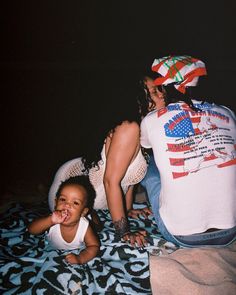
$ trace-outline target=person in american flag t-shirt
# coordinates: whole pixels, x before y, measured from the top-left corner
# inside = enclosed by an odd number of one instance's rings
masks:
[[[152,149],[156,165],[160,173],[161,185],[159,193],[153,188],[146,191],[155,191],[156,196],[149,196],[149,198],[156,201],[151,202],[153,213],[160,231],[166,239],[176,244],[189,247],[212,245],[222,246],[231,243],[236,237],[236,120],[234,112],[227,107],[210,102],[193,99],[194,87],[197,86],[199,77],[206,74],[205,64],[198,59],[187,56],[169,56],[159,59],[155,59],[151,69],[158,74],[152,81],[145,85],[146,96],[149,103],[152,98],[152,93],[154,88],[165,96],[165,106],[159,109],[155,109],[144,117],[141,124],[141,145],[147,149]],[[153,182],[155,175],[151,175]]]

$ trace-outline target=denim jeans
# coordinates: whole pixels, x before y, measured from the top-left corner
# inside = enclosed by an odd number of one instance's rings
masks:
[[[220,230],[212,232],[203,233],[185,236],[175,236],[170,233],[167,229],[160,215],[159,208],[159,198],[161,189],[161,185],[160,174],[158,169],[155,163],[154,157],[150,156],[147,172],[144,178],[141,182],[141,184],[146,190],[147,195],[150,203],[153,214],[158,227],[158,229],[165,239],[177,245],[184,247],[209,246],[220,247],[228,245],[233,242],[236,238],[236,227],[230,229]]]
[[[141,182],[141,184],[146,190],[147,195],[156,221],[157,221],[155,214],[155,213],[159,211],[159,198],[161,187],[160,173],[157,167],[153,156],[150,156],[147,171],[145,176]]]

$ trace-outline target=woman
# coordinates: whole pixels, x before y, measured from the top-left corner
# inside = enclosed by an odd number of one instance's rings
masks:
[[[159,87],[155,85],[154,81],[157,77],[156,73],[152,72],[148,72],[140,79],[140,93],[137,100],[139,105],[140,114],[142,119],[149,113],[153,111],[160,110],[165,107],[166,103],[166,93],[165,89],[161,86]],[[161,187],[160,173],[156,165],[154,158],[152,149],[146,149],[142,147],[143,152],[148,159],[148,166],[147,171],[144,178],[142,179],[141,184],[145,189],[148,198],[150,203],[152,212],[154,212],[154,217],[156,218],[156,222],[158,222],[155,212],[159,211],[159,198]]]
[[[143,178],[146,172],[147,164],[141,150],[140,141],[140,117],[136,100],[136,92],[130,91],[131,81],[128,85],[123,81],[122,86],[114,91],[110,92],[107,87],[114,84],[109,82],[106,76],[106,89],[106,93],[112,93],[112,106],[115,102],[115,109],[112,107],[112,115],[110,109],[108,115],[104,117],[104,109],[102,110],[103,114],[103,125],[105,125],[102,132],[96,132],[95,135],[99,134],[100,145],[94,143],[90,144],[91,149],[86,151],[86,156],[71,160],[60,167],[56,174],[52,185],[49,191],[49,206],[52,211],[54,207],[54,198],[60,182],[72,176],[83,174],[87,174],[96,191],[95,209],[109,209],[115,229],[116,236],[120,239],[128,242],[132,245],[144,246],[146,243],[146,231],[132,231],[129,227],[128,216],[135,217],[138,213],[147,216],[152,212],[147,208],[140,210],[132,210],[134,185],[140,182]]]
[[[150,112],[156,110],[158,110],[164,107],[165,107],[166,101],[166,94],[165,89],[161,86],[156,86],[154,83],[155,78],[156,80],[157,75],[152,72],[147,72],[140,80],[140,90],[137,99],[139,107],[139,111],[142,119]]]

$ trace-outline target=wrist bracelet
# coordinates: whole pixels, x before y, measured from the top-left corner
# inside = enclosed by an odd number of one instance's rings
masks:
[[[121,238],[130,231],[129,228],[128,222],[126,218],[122,217],[121,220],[120,220],[113,222],[115,229],[115,235],[120,238]]]

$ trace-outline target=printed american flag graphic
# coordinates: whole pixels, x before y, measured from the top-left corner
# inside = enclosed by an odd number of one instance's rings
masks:
[[[170,165],[172,168],[172,177],[175,179],[189,175],[191,173],[195,173],[204,168],[206,168],[214,165],[220,168],[236,164],[236,145],[232,137],[222,134],[216,124],[211,122],[208,116],[191,116],[191,112],[185,110],[173,116],[164,126],[165,134],[169,140],[166,151],[168,152]]]

